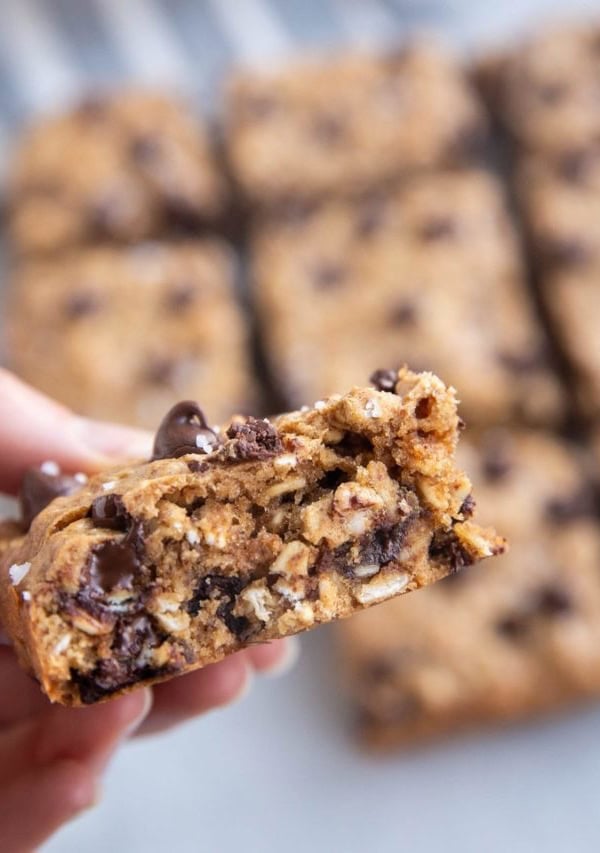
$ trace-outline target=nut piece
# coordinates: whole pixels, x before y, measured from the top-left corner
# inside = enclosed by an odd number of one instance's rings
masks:
[[[310,558],[310,549],[300,541],[292,541],[286,543],[277,557],[270,567],[270,574],[277,574],[289,578],[293,578],[307,575]]]
[[[356,591],[354,594],[357,600],[362,604],[367,605],[394,595],[398,593],[407,586],[410,580],[410,576],[406,573],[402,573],[397,575],[389,575],[383,578],[377,577]]]
[[[265,491],[265,496],[268,498],[272,498],[306,487],[306,480],[302,477],[296,477],[279,483],[275,484]]]
[[[270,608],[273,603],[273,598],[269,590],[264,586],[263,582],[258,582],[249,586],[239,595],[239,602],[247,605],[249,610],[262,622],[268,622],[271,614]]]
[[[76,610],[71,616],[71,622],[75,628],[91,636],[98,636],[105,635],[111,632],[114,626],[114,620],[100,621],[94,618],[88,613],[82,610]]]

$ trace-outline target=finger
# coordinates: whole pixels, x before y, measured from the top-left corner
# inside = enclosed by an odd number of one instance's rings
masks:
[[[251,672],[244,654],[240,653],[232,656],[220,662],[180,677],[172,681],[157,685],[153,688],[154,696],[152,712],[139,728],[138,733],[142,735],[157,733],[205,712],[229,704],[244,695],[250,684]]]
[[[63,824],[94,803],[96,796],[96,783],[93,773],[81,763],[65,761],[26,773],[3,789],[0,798],[0,833],[3,851],[7,853],[26,853],[37,848]]]
[[[15,493],[26,469],[49,459],[55,461],[67,471],[94,471],[108,466],[115,458],[148,458],[151,448],[151,437],[145,432],[125,427],[91,421],[80,417],[21,382],[7,371],[0,368],[0,442],[3,457],[0,472],[0,491]]]
[[[282,675],[290,670],[295,664],[298,659],[300,651],[300,644],[297,637],[290,637],[283,640],[273,641],[269,643],[253,646],[247,649],[246,653],[255,671],[271,675]]]
[[[49,707],[49,702],[36,682],[20,668],[16,656],[10,647],[0,646],[0,727],[20,722],[34,713],[38,713]]]
[[[0,785],[7,782],[16,775],[27,772],[33,767],[44,766],[60,760],[82,761],[95,772],[101,773],[119,743],[135,729],[148,713],[151,705],[151,694],[149,690],[141,690],[105,703],[87,708],[67,708],[59,706],[49,706],[41,713],[18,725],[9,727],[0,734]]]

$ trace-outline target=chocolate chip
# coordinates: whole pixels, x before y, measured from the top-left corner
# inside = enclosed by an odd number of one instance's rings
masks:
[[[338,115],[327,113],[323,113],[315,116],[311,126],[311,130],[316,139],[327,145],[334,145],[340,143],[345,137],[347,128],[344,119]]]
[[[193,473],[202,473],[208,470],[210,466],[205,462],[200,462],[196,460],[191,460],[187,462],[188,469]]]
[[[235,599],[245,587],[245,582],[239,577],[214,574],[205,576],[201,579],[194,594],[187,604],[187,612],[192,616],[196,616],[200,610],[203,601],[211,599],[222,599],[217,609],[216,614],[233,634],[240,638],[246,635],[251,624],[246,617],[235,616],[232,611],[235,605]]]
[[[563,495],[555,497],[547,501],[545,508],[545,514],[548,521],[559,524],[560,523],[568,522],[593,515],[594,511],[594,500],[590,489],[584,487],[573,494]]]
[[[513,373],[518,375],[535,372],[547,366],[547,360],[546,353],[539,348],[535,348],[528,351],[518,353],[502,352],[498,353],[498,358],[501,364]]]
[[[464,500],[460,508],[459,513],[461,515],[465,518],[468,518],[472,516],[476,507],[476,503],[474,498],[470,493]]]
[[[132,519],[125,507],[121,496],[113,493],[106,495],[102,495],[96,498],[91,505],[90,516],[95,527],[124,531],[128,530],[131,524]]]
[[[591,259],[592,253],[590,247],[576,238],[562,238],[557,236],[548,238],[542,241],[540,248],[540,256],[543,263],[547,266],[553,268],[555,267],[560,269],[586,266]]]
[[[95,546],[92,550],[89,565],[90,578],[93,584],[105,592],[108,592],[116,587],[130,587],[134,578],[142,567],[135,548],[126,541],[121,542],[107,541]]]
[[[428,418],[431,414],[432,410],[434,406],[434,399],[429,396],[427,397],[420,398],[416,405],[415,410],[415,417],[418,419],[424,419]]]
[[[377,390],[394,393],[398,375],[397,371],[389,369],[379,369],[370,375],[369,381]]]
[[[385,220],[385,200],[381,197],[371,197],[362,201],[358,208],[356,218],[356,233],[359,237],[368,238],[382,228],[381,227]]]
[[[267,420],[260,420],[249,416],[245,422],[234,422],[228,429],[226,435],[230,441],[223,447],[223,453],[229,461],[264,460],[275,456],[283,452],[283,446],[277,430]]]
[[[129,149],[130,154],[133,160],[140,164],[144,165],[152,163],[162,156],[162,151],[161,140],[157,136],[150,134],[146,134],[135,138],[130,142]]]
[[[343,283],[347,276],[347,269],[340,264],[330,263],[322,263],[314,268],[311,276],[315,287],[319,290],[330,290],[338,287]]]
[[[389,313],[389,324],[396,327],[403,327],[415,325],[417,314],[416,306],[412,302],[404,301],[406,302],[401,302],[392,307]]]
[[[144,368],[144,380],[152,385],[168,387],[174,387],[177,374],[178,363],[175,359],[167,357],[155,357],[150,359],[148,363]]]
[[[548,586],[541,589],[538,594],[538,598],[535,606],[536,612],[544,616],[553,617],[563,615],[571,611],[573,606],[572,599],[565,589],[557,586]]]
[[[383,567],[398,557],[404,543],[411,519],[406,519],[401,522],[391,525],[380,527],[362,537],[359,545],[360,559],[361,563],[373,563]]]
[[[65,300],[64,307],[64,313],[68,319],[75,320],[97,313],[101,304],[99,298],[94,294],[81,291],[73,293]]]
[[[196,300],[198,293],[194,285],[183,282],[175,286],[165,297],[165,306],[170,312],[178,314],[187,310]]]
[[[517,640],[521,639],[528,633],[529,627],[529,623],[527,618],[520,614],[511,614],[499,620],[496,624],[496,631],[503,636],[512,640]]]
[[[432,218],[423,224],[419,232],[419,236],[423,241],[432,242],[452,237],[456,234],[456,226],[454,221],[448,216],[439,216]]]
[[[559,159],[557,167],[558,173],[564,180],[578,184],[583,182],[588,173],[596,155],[595,152],[588,149],[574,149],[564,153]]]
[[[152,460],[174,458],[191,453],[209,453],[219,444],[218,436],[208,426],[203,413],[198,404],[192,401],[182,401],[174,406],[163,419],[156,435],[153,452]]]
[[[508,444],[499,440],[491,440],[482,448],[481,466],[484,477],[490,482],[497,482],[503,480],[510,472],[513,466],[513,459]]]
[[[474,563],[474,558],[464,547],[452,529],[445,531],[437,531],[433,536],[429,548],[429,557],[435,562],[440,563],[448,568],[450,572],[456,572]]]
[[[112,650],[117,657],[131,660],[135,660],[144,649],[156,647],[159,643],[159,638],[148,616],[143,613],[126,622],[119,624],[115,632],[115,638],[112,645]]]
[[[72,477],[60,474],[49,474],[39,469],[35,468],[27,471],[23,478],[19,495],[19,502],[22,521],[27,530],[36,516],[52,502],[55,498],[71,494],[81,488],[81,483]]]

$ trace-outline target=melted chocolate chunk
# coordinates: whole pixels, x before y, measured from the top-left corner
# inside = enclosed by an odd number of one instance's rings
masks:
[[[102,495],[96,498],[93,502],[90,509],[90,515],[95,527],[106,528],[116,530],[125,531],[129,529],[132,519],[125,507],[121,496],[113,493],[106,495]]]
[[[228,429],[226,435],[230,440],[223,450],[227,460],[238,462],[238,461],[261,460],[271,458],[283,452],[283,446],[278,433],[274,426],[267,421],[257,419],[249,416],[244,423],[233,423]]]
[[[397,380],[397,371],[389,369],[379,369],[370,375],[369,382],[378,390],[394,393]]]
[[[473,557],[463,546],[453,530],[448,530],[434,533],[429,548],[429,557],[434,561],[442,564],[448,567],[449,571],[453,573],[473,564],[475,562]]]
[[[81,488],[81,483],[72,477],[60,474],[48,474],[36,468],[27,471],[23,478],[19,495],[19,501],[21,516],[24,526],[28,529],[36,516],[52,502],[55,498],[71,494]]]
[[[105,592],[108,592],[116,587],[131,587],[134,578],[142,568],[135,544],[128,542],[127,538],[122,542],[106,541],[92,548],[89,565],[90,577],[93,584]]]
[[[322,263],[313,270],[312,277],[315,287],[319,290],[329,290],[339,287],[346,280],[347,271],[342,265],[331,263],[332,264]]]
[[[171,458],[193,453],[198,454],[211,452],[219,443],[218,437],[208,426],[203,413],[198,404],[192,401],[184,401],[175,405],[164,418],[156,435],[153,452],[152,460]]]
[[[238,577],[214,574],[202,577],[194,594],[187,604],[187,612],[192,616],[196,616],[201,608],[202,602],[211,599],[220,599],[216,612],[217,617],[223,621],[230,632],[240,639],[246,639],[251,625],[250,620],[244,616],[237,616],[232,613],[236,603],[236,597],[244,588],[246,584],[242,579]]]
[[[77,320],[97,313],[100,308],[100,300],[95,294],[82,291],[73,293],[65,300],[64,307],[64,313],[67,318],[71,320]]]
[[[356,549],[358,557],[350,562],[349,558],[354,543],[346,542],[334,549],[322,547],[314,567],[314,573],[334,570],[348,577],[353,577],[355,567],[366,564],[376,564],[381,568],[397,558],[404,543],[411,520],[411,516],[401,522],[390,525],[384,525],[366,534],[359,541]]]
[[[208,470],[210,466],[205,462],[200,462],[196,460],[190,460],[187,464],[190,472],[195,473],[202,473]]]
[[[423,241],[432,242],[453,237],[456,233],[456,224],[450,217],[444,216],[439,216],[431,219],[423,224],[420,230],[419,235]]]

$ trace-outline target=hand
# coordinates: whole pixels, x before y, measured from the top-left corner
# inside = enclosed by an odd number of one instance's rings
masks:
[[[287,640],[254,647],[205,668],[152,688],[142,689],[100,705],[75,710],[51,705],[35,683],[19,667],[9,646],[0,646],[0,836],[3,850],[9,853],[34,849],[62,824],[97,801],[99,780],[114,751],[127,737],[163,731],[194,716],[229,703],[245,693],[254,672],[280,672],[290,667],[295,657],[296,645]],[[119,459],[150,458],[152,436],[138,430],[90,421],[79,417],[16,380],[10,373],[0,369],[0,492],[15,494],[26,469],[50,459],[67,471],[95,472]]]

